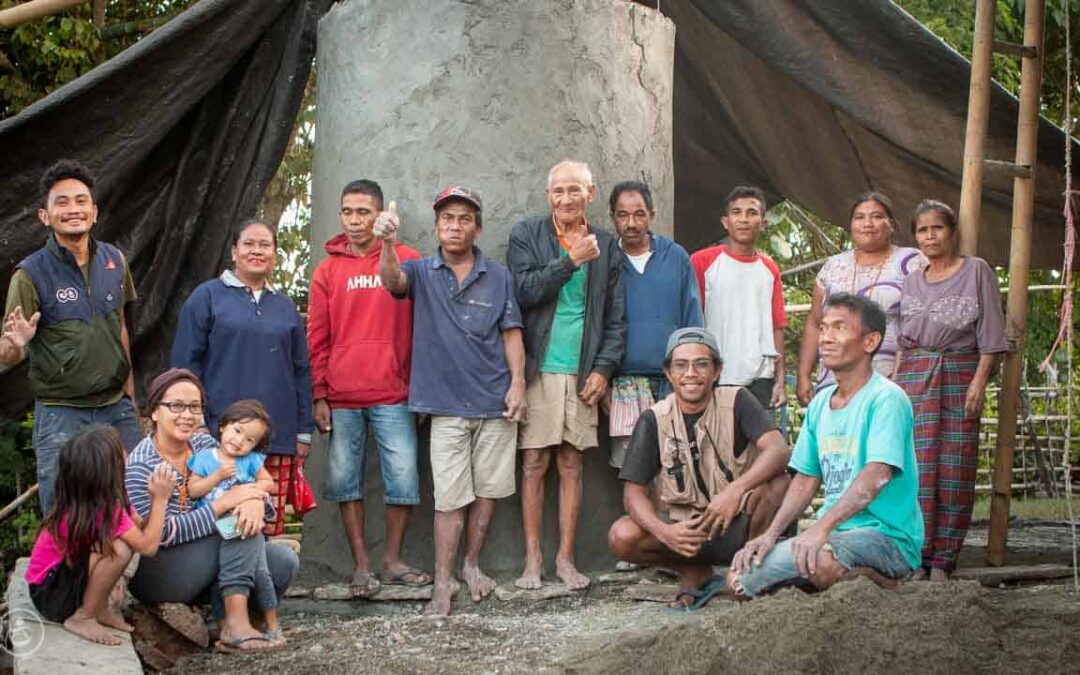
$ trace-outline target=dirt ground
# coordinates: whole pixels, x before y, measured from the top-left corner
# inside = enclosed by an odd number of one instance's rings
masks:
[[[663,579],[651,573],[627,575],[624,582],[597,584],[584,595],[538,602],[487,600],[478,606],[460,598],[451,617],[442,619],[420,617],[418,603],[383,604],[289,600],[283,608],[286,624],[299,630],[284,650],[260,655],[197,655],[176,670],[186,674],[217,673],[509,673],[530,672],[607,673],[858,673],[1080,673],[1080,597],[1068,582],[996,589],[965,581],[908,583],[890,592],[863,580],[843,584],[825,593],[810,595],[791,589],[745,604],[721,598],[696,614],[673,614],[657,603],[629,600],[626,593]],[[1027,562],[1068,562],[1063,544],[1072,540],[1059,525],[1041,524],[1047,531],[1015,529],[1010,541]]]

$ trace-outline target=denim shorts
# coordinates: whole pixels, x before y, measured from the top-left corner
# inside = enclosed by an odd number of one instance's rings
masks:
[[[333,502],[359,501],[363,499],[367,439],[369,428],[374,434],[378,450],[384,489],[384,503],[395,505],[416,505],[420,502],[417,460],[417,436],[415,416],[404,404],[352,409],[341,408],[332,410],[332,426],[324,494],[323,498]]]
[[[911,574],[912,568],[894,541],[886,535],[873,528],[857,528],[841,532],[834,531],[829,537],[828,545],[839,564],[849,570],[858,567],[870,567],[888,578],[899,579]],[[802,580],[797,570],[791,551],[791,538],[778,543],[774,549],[767,554],[761,564],[739,575],[739,581],[744,595],[754,597],[776,586]]]
[[[119,432],[122,444],[127,452],[132,450],[142,437],[131,401],[125,396],[114,403],[99,407],[78,407],[46,404],[39,402],[35,403],[32,440],[36,456],[39,497],[42,513],[47,513],[53,503],[60,450],[70,437],[86,426],[96,423],[112,426]]]

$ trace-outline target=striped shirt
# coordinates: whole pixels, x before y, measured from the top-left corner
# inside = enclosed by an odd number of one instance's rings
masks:
[[[216,516],[212,506],[208,505],[187,511],[180,509],[179,492],[183,477],[178,475],[176,479],[176,488],[170,496],[167,504],[164,527],[162,532],[161,547],[175,546],[216,534]],[[148,481],[154,471],[164,460],[155,446],[152,435],[148,435],[129,454],[126,467],[125,486],[132,507],[144,520],[149,515],[152,500],[148,490]],[[194,453],[216,449],[219,443],[209,434],[194,434],[189,443]]]

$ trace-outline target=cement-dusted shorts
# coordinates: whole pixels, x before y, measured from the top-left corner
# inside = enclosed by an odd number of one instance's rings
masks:
[[[518,441],[518,447],[523,449],[544,448],[560,445],[566,442],[581,450],[598,446],[597,428],[598,422],[597,405],[587,405],[579,398],[577,375],[542,373],[527,387],[526,396],[527,408]]]
[[[433,478],[435,510],[449,512],[467,506],[478,498],[499,499],[513,495],[515,491],[515,471],[517,423],[503,418],[475,419],[447,416],[431,416],[430,452]]]

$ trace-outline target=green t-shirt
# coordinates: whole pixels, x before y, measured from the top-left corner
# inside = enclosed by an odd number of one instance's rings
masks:
[[[894,467],[893,476],[867,507],[836,527],[838,532],[858,528],[873,528],[893,539],[913,569],[919,567],[924,536],[923,522],[917,499],[918,489],[918,469],[914,450],[912,405],[904,391],[894,383],[875,372],[843,409],[830,409],[829,401],[837,386],[833,385],[822,390],[810,403],[789,466],[800,473],[822,479],[824,502],[817,514],[818,519],[833,507],[868,462],[879,462]]]
[[[560,290],[550,336],[544,359],[541,365],[541,372],[577,375],[578,370],[584,322],[586,287],[586,267],[582,264]],[[560,248],[560,257],[566,256],[566,251]]]

